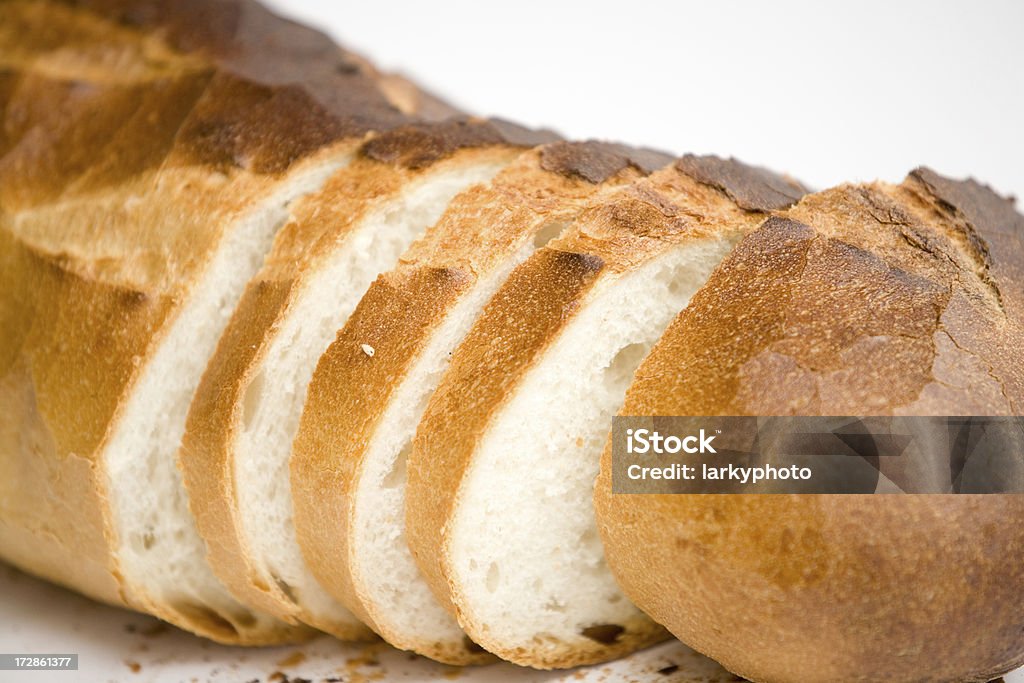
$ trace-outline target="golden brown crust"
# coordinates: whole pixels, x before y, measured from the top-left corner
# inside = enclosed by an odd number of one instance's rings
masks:
[[[506,121],[455,117],[439,123],[424,123],[407,125],[375,137],[362,146],[359,153],[363,157],[399,167],[416,170],[428,167],[460,150],[497,145],[506,145],[516,147],[533,147],[558,140],[557,134],[544,130],[533,130]]]
[[[150,162],[162,162],[169,149],[158,144],[160,131],[171,133],[175,146],[168,162],[183,165],[203,164],[223,171],[241,168],[260,174],[282,173],[295,162],[333,143],[409,123],[412,119],[389,101],[380,84],[382,78],[365,60],[341,49],[320,32],[280,19],[252,0],[213,2],[206,0],[137,0],[62,4],[19,0],[0,7],[5,30],[0,30],[0,64],[24,73],[22,87],[33,100],[58,88],[62,106],[49,102],[50,116],[67,120],[68,110],[96,107],[91,116],[72,123],[75,128],[108,122],[101,136],[81,129],[72,142],[55,139],[52,133],[38,142],[60,149],[60,158],[81,153],[81,163],[93,163],[91,157],[104,155],[104,147],[114,143],[121,153],[111,168],[121,174],[139,170],[122,155],[144,154]],[[189,92],[169,95],[149,112],[137,112],[138,97],[152,98],[184,79]],[[158,134],[158,140],[126,139],[119,134],[126,118],[141,125],[140,135]],[[142,115],[174,117],[176,111],[188,116],[161,128]],[[37,123],[44,106],[26,120]],[[112,70],[121,80],[110,82]]]
[[[183,131],[189,160],[221,165],[245,164],[256,173],[283,172],[293,161],[340,139],[361,137],[371,131],[388,129],[410,122],[409,114],[422,114],[415,107],[425,102],[428,114],[439,119],[457,113],[433,96],[404,89],[397,103],[388,98],[391,88],[382,86],[383,76],[363,57],[343,49],[320,31],[278,17],[254,0],[72,0],[67,3],[112,23],[150,35],[158,34],[172,50],[207,61],[224,81],[210,85],[218,94],[207,99],[209,107],[194,118],[194,126]]]
[[[613,627],[621,627],[622,631],[616,635],[611,643],[604,642],[605,636],[600,636],[595,640],[586,640],[569,644],[556,642],[557,647],[539,650],[535,647],[525,648],[502,648],[498,654],[504,659],[520,665],[542,670],[567,669],[597,664],[623,657],[671,638],[671,635],[663,627],[642,615],[638,618],[628,619]]]
[[[397,269],[378,278],[319,363],[310,390],[291,460],[296,529],[308,564],[326,588],[388,640],[450,663],[481,663],[492,658],[477,647],[443,642],[408,643],[404,634],[393,633],[375,615],[375,607],[360,594],[349,544],[353,492],[361,475],[366,446],[392,393],[463,292],[518,253],[542,226],[568,221],[600,186],[540,169],[540,150],[524,154],[495,178],[490,186],[472,188],[457,197],[441,221],[407,251]],[[630,167],[615,175],[615,183],[622,184],[638,177],[637,171]],[[371,357],[363,350],[364,344],[375,349]]]
[[[0,436],[4,444],[2,496],[0,538],[5,557],[22,567],[98,599],[117,604],[124,603],[107,547],[104,492],[96,483],[96,465],[90,457],[106,430],[105,416],[115,411],[119,387],[133,376],[133,349],[138,337],[148,334],[164,320],[170,303],[163,299],[147,300],[130,291],[85,281],[66,270],[58,259],[40,253],[17,241],[6,228],[0,235],[3,288],[2,322],[6,333],[0,336]]]
[[[1024,217],[1015,210],[1014,201],[1001,196],[973,179],[958,181],[943,177],[928,168],[923,167],[914,170],[901,187],[908,193],[923,195],[935,213],[951,223],[954,230],[959,231],[961,243],[965,243],[975,262],[975,270],[985,283],[995,288],[1000,304],[1011,319],[1024,320]]]
[[[252,2],[53,2],[13,0],[0,3],[0,229],[6,278],[17,284],[4,288],[2,310],[11,323],[0,342],[3,467],[17,474],[0,483],[0,553],[19,566],[107,601],[143,609],[221,641],[261,643],[292,639],[305,633],[271,626],[239,631],[199,606],[187,614],[145,596],[145,587],[126,585],[114,557],[117,545],[107,500],[104,450],[133,387],[234,219],[294,176],[344,157],[366,132],[408,122],[377,87],[379,75],[363,66],[346,67],[350,56],[297,26],[278,19]]]
[[[763,212],[783,209],[795,203],[808,192],[807,188],[794,179],[773,172],[763,168],[747,165],[732,158],[726,159],[710,155],[701,156],[688,154],[676,161],[677,169],[699,182],[710,185],[722,191],[742,209]]]
[[[577,177],[592,183],[602,183],[630,165],[646,175],[665,166],[673,160],[671,156],[655,150],[631,148],[621,144],[593,141],[581,142],[564,142],[547,145],[542,151],[541,166],[544,170],[564,175],[568,177]]]
[[[487,625],[475,622],[472,610],[453,575],[447,526],[457,512],[461,487],[482,437],[518,385],[581,307],[599,280],[611,280],[683,242],[712,237],[733,230],[751,230],[761,218],[759,213],[743,211],[704,176],[698,181],[674,165],[594,203],[577,216],[572,228],[517,268],[486,307],[454,355],[451,364],[421,420],[410,461],[406,505],[407,539],[419,566],[440,600],[455,614],[472,638],[499,656],[521,664],[537,667],[568,667],[615,658],[664,637],[663,631],[646,620],[635,621],[619,638],[610,643],[589,640],[538,647],[530,651],[508,645],[488,635]],[[764,176],[747,172],[743,182],[758,184],[778,181],[770,172],[755,169]]]
[[[772,495],[646,496],[643,504],[630,504],[608,495],[598,497],[601,531],[614,572],[627,587],[629,596],[681,639],[738,674],[755,681],[887,680],[988,681],[1021,664],[1020,634],[1021,544],[1019,526],[1006,523],[1024,514],[1020,496],[890,496],[882,503],[870,496],[784,496]]]
[[[682,312],[638,370],[622,415],[773,415],[1016,414],[1024,396],[1015,357],[1023,339],[1020,320],[1000,303],[1021,290],[1014,268],[1021,256],[1004,248],[1020,240],[1020,217],[1008,212],[1005,201],[977,185],[945,180],[930,173],[913,175],[901,186],[845,186],[807,197],[783,218],[773,218],[742,241]],[[1024,533],[1013,520],[1024,519],[1024,495],[887,496],[612,495],[608,448],[594,496],[609,565],[632,600],[684,641],[751,680],[988,680],[1024,662],[1022,605]],[[971,634],[968,640],[948,638],[949,633]],[[986,225],[978,216],[998,216]]]
[[[424,175],[477,164],[497,164],[511,160],[522,151],[515,146],[535,135],[526,129],[514,129],[507,138],[492,121],[455,118],[440,123],[407,125],[373,137],[359,148],[352,163],[332,176],[320,190],[296,203],[291,220],[281,229],[260,273],[250,282],[208,366],[191,407],[180,459],[191,504],[200,532],[208,544],[210,562],[219,578],[241,599],[289,622],[302,621],[343,639],[365,639],[371,635],[367,628],[349,623],[327,623],[293,599],[253,565],[237,503],[234,454],[242,429],[245,396],[251,383],[260,374],[270,345],[309,278],[317,274],[319,263],[333,254],[365,217]]]
[[[976,266],[970,256],[942,231],[930,228],[890,189],[882,186],[843,187],[810,196],[788,213],[789,219],[773,219],[735,253],[746,260],[732,271],[724,266],[660,342],[672,345],[672,330],[688,328],[688,340],[703,334],[702,342],[688,342],[687,348],[703,356],[691,359],[666,350],[664,358],[694,369],[685,377],[666,368],[638,383],[636,391],[642,394],[645,381],[677,396],[681,411],[697,406],[711,414],[799,413],[843,415],[877,411],[927,414],[936,402],[969,414],[1008,414],[1014,405],[1006,399],[1024,391],[1019,364],[1008,341],[1016,329],[1013,321],[991,317],[999,311],[992,289],[977,277],[968,278]],[[704,317],[702,302],[727,284],[751,300],[779,302],[721,338],[721,327]],[[814,257],[804,283],[797,278],[804,271],[772,273],[772,267],[798,246]],[[976,378],[978,357],[994,367],[995,376]],[[740,317],[750,304],[729,303]],[[755,264],[766,269],[763,278],[750,275]],[[837,281],[833,273],[861,273]],[[813,224],[817,232],[811,233],[799,221]],[[686,389],[673,389],[674,383],[686,383]],[[723,314],[723,304],[716,305],[715,315]],[[806,339],[822,339],[812,346]]]

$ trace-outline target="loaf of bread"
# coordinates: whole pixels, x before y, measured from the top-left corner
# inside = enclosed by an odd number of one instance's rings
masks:
[[[901,185],[845,186],[809,196],[782,216],[772,218],[741,242],[678,317],[639,368],[621,413],[628,415],[1017,415],[1024,409],[1024,373],[1020,351],[1024,342],[1024,220],[1008,201],[973,181],[956,182],[919,168]],[[612,495],[608,446],[595,492],[597,512],[609,566],[628,596],[681,639],[741,675],[757,681],[884,680],[987,681],[1024,662],[1024,497],[1017,495]]]
[[[1024,662],[1024,505],[1020,496],[668,496],[611,494],[607,440],[612,415],[1019,415],[1024,407],[1024,218],[986,187],[917,169],[900,185],[848,185],[814,194],[786,176],[719,157],[668,154],[606,142],[570,142],[504,121],[466,116],[401,77],[385,74],[317,32],[278,18],[251,0],[4,0],[0,13],[0,560],[102,601],[149,613],[218,642],[255,645],[298,641],[323,631],[345,640],[381,636],[395,646],[459,666],[503,659],[538,668],[569,667],[618,657],[673,634],[752,680],[984,680]]]

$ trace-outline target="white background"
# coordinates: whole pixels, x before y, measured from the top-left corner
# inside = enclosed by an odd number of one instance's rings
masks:
[[[325,28],[332,36],[386,68],[401,70],[472,113],[500,115],[527,124],[552,126],[567,136],[604,138],[658,147],[671,152],[713,152],[787,171],[819,189],[847,180],[900,180],[915,165],[926,164],[949,176],[973,175],[1006,194],[1024,196],[1024,1],[907,2],[868,0],[853,2],[675,2],[644,0],[557,2],[552,0],[421,2],[274,0],[270,4],[283,13]]]

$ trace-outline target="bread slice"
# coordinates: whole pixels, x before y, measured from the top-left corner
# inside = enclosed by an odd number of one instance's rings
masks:
[[[673,323],[637,372],[621,413],[631,415],[1018,415],[1024,406],[1024,380],[1019,351],[1024,343],[1024,219],[1009,202],[976,182],[951,180],[919,168],[900,187],[878,183],[837,188],[809,196],[782,217],[771,219],[742,241]],[[609,446],[594,495],[609,566],[629,597],[682,640],[750,680],[991,680],[1024,663],[1021,597],[1024,586],[1024,495],[612,495]],[[950,641],[949,633],[970,634]]]
[[[408,539],[416,559],[437,594],[448,603],[471,638],[499,656],[519,664],[542,668],[568,667],[620,657],[665,635],[622,595],[605,565],[590,502],[592,487],[611,417],[620,405],[634,369],[663,330],[737,240],[763,220],[763,212],[781,208],[800,198],[802,187],[779,176],[732,160],[689,156],[582,212],[569,230],[516,269],[486,307],[456,352],[420,423],[410,459],[406,506]]]
[[[488,298],[512,268],[569,222],[587,199],[635,179],[652,166],[667,161],[663,155],[594,142],[577,144],[557,143],[525,154],[484,187],[472,188],[456,198],[439,223],[408,250],[397,267],[376,280],[316,367],[294,447],[291,465],[296,527],[306,560],[325,587],[390,643],[454,665],[486,661],[490,657],[468,640],[421,579],[403,539],[403,495],[405,458],[419,416],[453,349]]]
[[[390,270],[407,247],[438,219],[453,197],[471,185],[486,182],[528,146],[553,137],[501,122],[454,119],[440,124],[418,124],[392,130],[365,143],[352,163],[334,175],[320,191],[298,202],[258,275],[250,282],[208,366],[189,413],[181,460],[193,511],[217,575],[239,599],[290,622],[302,621],[343,638],[366,637],[366,627],[321,588],[304,564],[293,526],[288,463],[308,384],[318,360],[379,272]]]
[[[355,147],[370,130],[391,128],[411,120],[387,99],[377,77],[322,35],[278,19],[252,2],[126,2],[113,3],[0,2],[0,186],[2,271],[0,366],[0,556],[23,569],[105,601],[151,612],[183,627],[224,642],[261,643],[293,639],[305,633],[233,600],[211,572],[189,511],[175,459],[191,395],[242,290],[259,267],[293,200],[317,188],[331,173],[348,162]]]

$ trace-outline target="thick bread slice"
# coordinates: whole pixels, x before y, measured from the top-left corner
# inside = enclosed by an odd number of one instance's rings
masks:
[[[472,188],[456,198],[441,220],[403,256],[400,265],[375,281],[316,368],[291,460],[296,525],[305,558],[324,586],[392,644],[453,664],[477,663],[491,658],[466,637],[420,577],[404,541],[403,489],[406,454],[420,413],[451,353],[485,302],[515,265],[569,222],[587,199],[629,182],[668,159],[663,155],[594,142],[578,144],[558,143],[525,154],[485,187]]]
[[[261,608],[289,622],[302,621],[343,638],[367,637],[368,629],[322,589],[306,567],[294,531],[288,461],[309,382],[317,361],[378,273],[391,269],[405,249],[439,218],[453,196],[471,185],[485,182],[522,151],[517,145],[531,146],[552,137],[501,122],[454,119],[444,123],[407,126],[383,134],[365,143],[351,164],[334,175],[320,191],[298,202],[258,275],[250,281],[198,388],[189,414],[181,460],[193,510],[215,572],[241,601]]]
[[[880,184],[841,187],[809,196],[782,218],[772,218],[742,242],[680,314],[638,370],[621,413],[631,415],[1020,415],[1024,407],[1024,376],[1020,353],[1024,340],[1024,220],[1010,203],[974,181],[955,182],[922,168],[897,187]],[[629,597],[682,640],[750,680],[878,680],[989,681],[1024,662],[1024,495],[783,496],[779,495],[612,495],[608,446],[594,496],[609,565]]]
[[[664,633],[625,599],[605,567],[590,502],[593,483],[609,425],[640,359],[736,240],[762,220],[764,211],[779,209],[801,197],[802,187],[777,175],[730,160],[690,156],[581,213],[570,230],[518,267],[485,309],[454,356],[420,423],[410,461],[406,512],[409,543],[422,571],[473,640],[509,661],[541,668],[568,667],[614,658],[664,637]]]
[[[147,611],[194,631],[224,642],[259,643],[298,637],[302,632],[234,601],[212,574],[189,512],[174,457],[192,392],[243,287],[258,267],[293,199],[314,189],[347,160],[368,131],[394,127],[410,120],[387,99],[377,76],[321,35],[283,21],[250,2],[87,2],[72,4],[37,2],[0,2],[0,197],[3,259],[0,352],[0,557],[24,569],[105,601]]]

